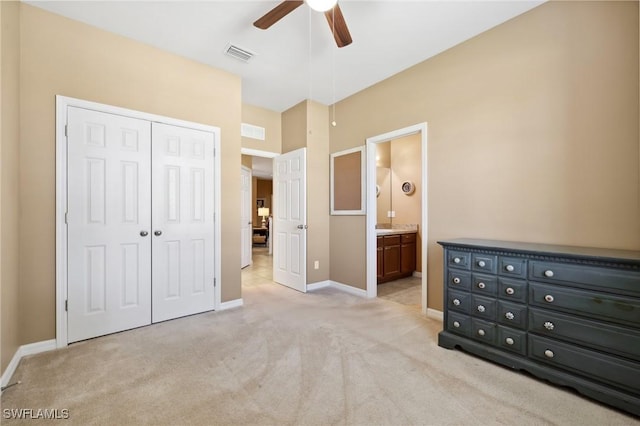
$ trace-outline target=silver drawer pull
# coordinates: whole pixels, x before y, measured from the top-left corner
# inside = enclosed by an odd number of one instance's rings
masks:
[[[553,358],[554,356],[554,352],[551,350],[548,349],[544,351],[544,355],[548,358]]]
[[[515,317],[515,315],[511,312],[506,312],[505,314],[505,318],[509,320],[513,320]]]
[[[483,305],[478,305],[477,308],[478,311],[482,313],[483,313],[487,310],[486,309]]]
[[[453,260],[454,263],[459,264],[461,261],[462,260],[458,257],[455,257]]]
[[[477,335],[484,336],[485,336],[486,333],[485,332],[483,329],[479,329],[477,333],[479,334]]]
[[[554,324],[551,322],[548,321],[544,323],[544,328],[550,331],[554,329]]]
[[[477,265],[480,267],[485,267],[486,265],[485,261],[481,260],[477,262]]]
[[[461,303],[459,299],[453,299],[452,303],[456,306],[459,306]]]
[[[545,301],[549,303],[552,303],[554,301],[554,297],[551,295],[545,295],[544,298]]]
[[[454,327],[458,328],[460,327],[460,323],[458,321],[454,321],[453,324]]]
[[[513,295],[515,292],[513,288],[509,287],[505,289],[506,294],[511,295]]]
[[[549,278],[554,276],[554,272],[551,270],[545,270],[544,272],[544,276]]]
[[[483,289],[486,287],[485,283],[481,282],[480,282],[477,284],[478,288]]]
[[[508,337],[505,340],[505,341],[508,345],[512,345],[514,344],[514,340],[512,338]]]
[[[505,270],[509,272],[513,272],[515,269],[513,265],[509,264],[505,266]]]

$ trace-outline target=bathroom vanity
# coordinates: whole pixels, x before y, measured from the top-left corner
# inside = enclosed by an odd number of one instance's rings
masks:
[[[468,239],[439,241],[444,248],[444,329],[439,334],[438,345],[450,349],[457,348],[514,369],[523,370],[556,384],[571,387],[587,396],[640,416],[640,252]]]
[[[377,229],[377,283],[379,284],[401,278],[407,277],[412,275],[416,268],[416,239],[417,234],[415,230]]]

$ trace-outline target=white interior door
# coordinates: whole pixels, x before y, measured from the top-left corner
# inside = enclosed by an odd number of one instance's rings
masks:
[[[152,214],[153,231],[152,240],[152,260],[153,264],[152,281],[152,321],[156,322],[202,312],[214,309],[214,133],[157,123],[152,123],[153,136],[152,159],[153,163]]]
[[[149,324],[151,320],[151,175],[150,160],[151,124],[147,121],[68,106],[67,131],[67,160],[68,164],[67,207],[68,265],[67,298],[68,304],[67,341],[73,342]]]
[[[273,269],[274,281],[300,291],[306,292],[306,204],[306,148],[302,148],[274,158],[274,223],[273,227],[274,237],[274,264]]]
[[[241,226],[241,268],[248,266],[252,263],[252,205],[251,201],[252,183],[252,170],[244,166],[241,166],[241,208],[240,212]]]

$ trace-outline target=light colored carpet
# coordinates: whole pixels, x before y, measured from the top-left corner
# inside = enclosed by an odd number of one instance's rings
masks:
[[[414,277],[408,277],[376,285],[378,297],[414,308],[420,310],[421,306],[421,279]]]
[[[56,424],[99,425],[151,424],[156,425],[480,425],[636,425],[637,419],[587,399],[575,393],[462,353],[437,347],[437,335],[442,323],[423,317],[417,309],[380,299],[367,300],[328,287],[306,295],[271,283],[267,256],[242,272],[244,307],[226,311],[205,313],[74,344],[65,349],[27,357],[21,363],[13,379],[23,381],[2,394],[2,408],[46,408],[69,409],[70,419]],[[3,420],[3,424],[15,424],[19,421]]]

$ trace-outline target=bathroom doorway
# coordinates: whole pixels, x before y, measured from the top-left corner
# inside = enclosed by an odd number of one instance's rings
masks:
[[[423,123],[371,137],[366,139],[367,155],[367,212],[366,216],[367,286],[367,297],[378,297],[378,232],[375,225],[391,228],[389,232],[394,232],[398,229],[393,229],[395,216],[396,224],[403,221],[402,225],[417,225],[416,251],[417,253],[416,270],[420,272],[414,280],[419,279],[420,283],[420,303],[422,313],[427,314],[427,179],[427,124]],[[390,166],[387,178],[390,188],[384,188],[385,178],[378,182],[376,178],[379,164],[383,166],[391,162],[380,164],[380,157],[384,156],[386,146],[381,144],[387,143],[390,151],[392,141],[397,141],[398,145],[403,142],[399,140],[409,141],[414,140],[417,145],[418,156],[420,160],[416,166],[420,169],[411,171],[409,179],[394,179],[400,181],[393,183],[393,178]],[[392,190],[403,191],[406,195],[396,196],[396,207],[391,203],[391,196],[378,202],[380,196],[386,190]],[[410,287],[413,282],[398,283]],[[419,196],[412,199],[413,192]],[[414,214],[417,209],[419,214]]]

